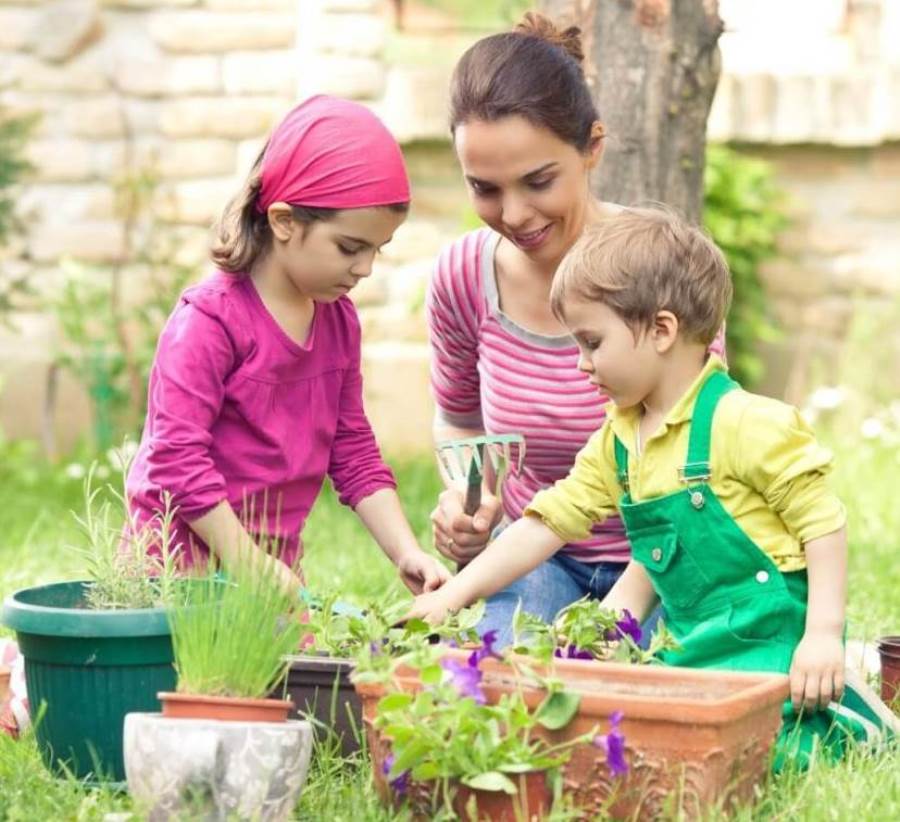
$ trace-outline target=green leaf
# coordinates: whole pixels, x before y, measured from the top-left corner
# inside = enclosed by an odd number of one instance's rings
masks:
[[[502,773],[498,771],[490,771],[473,777],[463,777],[461,781],[466,785],[476,790],[495,791],[502,791],[513,796],[517,793],[517,789],[514,783]]]
[[[419,765],[429,752],[432,746],[428,741],[419,739],[411,741],[408,745],[395,747],[396,758],[391,773],[396,775],[408,769],[413,769]]]
[[[401,709],[410,705],[413,700],[413,695],[408,693],[396,692],[387,695],[380,700],[377,706],[378,713]]]
[[[420,679],[424,685],[436,685],[443,679],[443,669],[438,665],[430,665],[420,670]]]
[[[412,779],[416,781],[429,781],[437,779],[440,775],[440,770],[436,762],[426,761],[412,770]]]
[[[542,702],[537,711],[536,716],[537,721],[544,727],[550,730],[558,730],[569,724],[577,712],[579,707],[581,698],[579,694],[566,691],[559,691],[551,694]]]

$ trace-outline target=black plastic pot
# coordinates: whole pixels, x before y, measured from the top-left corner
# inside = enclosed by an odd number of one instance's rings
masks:
[[[328,728],[339,741],[342,755],[347,756],[359,751],[361,739],[364,733],[362,721],[362,704],[350,681],[350,675],[354,666],[350,660],[315,656],[297,656],[292,658],[285,688],[278,691],[278,695],[291,699],[296,706],[294,716],[298,718],[311,718],[322,724],[313,723],[317,738],[321,740],[329,735]]]

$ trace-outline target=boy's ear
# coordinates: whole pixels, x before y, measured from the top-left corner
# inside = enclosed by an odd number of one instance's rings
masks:
[[[679,328],[679,322],[677,317],[670,311],[666,310],[662,310],[657,312],[650,330],[655,348],[658,354],[664,354],[671,349],[677,339]]]
[[[289,241],[292,234],[297,228],[290,205],[282,202],[275,202],[268,207],[267,212],[268,223],[276,239],[283,242]]]

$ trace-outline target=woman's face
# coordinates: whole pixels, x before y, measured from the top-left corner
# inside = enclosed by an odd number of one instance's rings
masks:
[[[496,121],[471,120],[455,128],[455,146],[474,206],[480,218],[489,226],[513,243],[533,261],[555,266],[582,232],[592,201],[589,186],[589,173],[599,160],[602,145],[599,139],[585,152],[562,140],[549,130],[532,124],[516,114]]]

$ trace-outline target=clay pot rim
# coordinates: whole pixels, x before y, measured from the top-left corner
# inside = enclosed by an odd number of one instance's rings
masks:
[[[293,707],[293,701],[267,698],[252,698],[217,696],[176,692],[158,692],[157,697],[160,701],[181,702],[194,702],[206,704],[242,704],[255,707],[278,707],[282,706]]]
[[[895,635],[879,637],[875,643],[879,651],[883,652],[885,651],[894,652],[900,656],[900,636]]]
[[[272,723],[284,724],[295,705],[291,700],[242,698],[171,692],[158,692],[157,697],[162,704],[162,715],[171,719],[200,719],[226,721]]]

